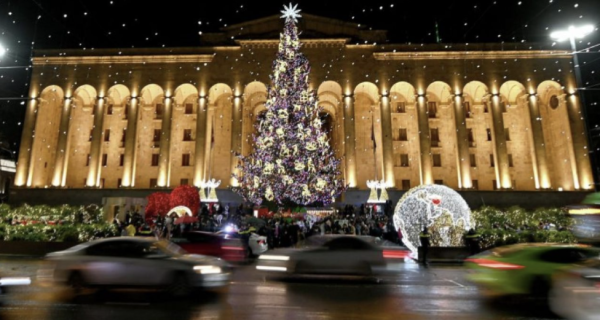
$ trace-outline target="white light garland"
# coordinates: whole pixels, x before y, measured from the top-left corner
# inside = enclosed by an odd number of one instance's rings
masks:
[[[432,246],[449,247],[463,245],[462,238],[463,233],[471,227],[471,211],[464,199],[454,190],[442,185],[424,185],[412,189],[403,196],[396,206],[393,219],[396,229],[400,228],[404,237],[403,242],[412,252],[415,258],[418,258],[418,249],[420,245],[419,234],[426,225],[430,229]]]

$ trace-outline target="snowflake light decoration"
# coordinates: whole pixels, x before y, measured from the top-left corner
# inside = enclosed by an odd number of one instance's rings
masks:
[[[463,233],[471,227],[471,211],[464,199],[453,189],[440,185],[424,185],[412,189],[403,196],[396,206],[393,219],[395,227],[402,230],[404,244],[411,250],[414,257],[418,259],[418,249],[420,245],[419,234],[426,225],[429,229],[431,234],[431,245],[441,247],[454,247],[463,245]]]
[[[282,11],[280,12],[284,14],[280,17],[286,19],[286,21],[289,19],[293,19],[293,21],[297,23],[298,22],[297,18],[303,17],[299,14],[302,10],[298,9],[297,10],[298,4],[294,5],[290,2],[289,6],[284,5],[284,10],[280,10]]]

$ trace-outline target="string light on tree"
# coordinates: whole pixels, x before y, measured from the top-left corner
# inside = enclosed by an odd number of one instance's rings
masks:
[[[284,31],[281,35],[277,57],[273,64],[271,77],[272,84],[269,88],[264,118],[255,124],[257,134],[253,136],[254,152],[248,156],[239,156],[239,174],[233,174],[239,183],[239,187],[235,189],[245,200],[259,205],[265,200],[282,204],[295,204],[306,205],[319,203],[326,206],[345,190],[345,183],[340,177],[340,160],[336,158],[330,145],[319,114],[321,110],[314,92],[309,90],[308,79],[310,72],[309,62],[300,51],[300,43],[296,24],[300,10],[291,4],[284,9],[282,18],[286,19]]]

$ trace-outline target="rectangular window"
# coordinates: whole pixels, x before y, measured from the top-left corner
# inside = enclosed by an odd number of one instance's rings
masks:
[[[157,186],[157,179],[150,179],[150,188],[156,188]]]
[[[434,180],[434,184],[438,185],[442,185],[444,184],[443,180]]]
[[[402,180],[402,190],[409,190],[411,189],[411,185],[410,180]]]
[[[155,119],[162,119],[164,114],[164,105],[160,104],[158,104],[156,105],[155,114]]]
[[[435,102],[428,102],[428,112],[429,118],[436,118],[437,116],[437,103]]]
[[[113,106],[111,103],[109,106],[108,104],[107,111],[107,115],[112,115],[113,113]]]
[[[479,190],[478,180],[472,180],[472,189],[477,190]]]
[[[468,128],[467,131],[469,146],[470,147],[476,147],[476,143],[474,139],[473,130],[472,128]]]
[[[430,131],[431,143],[431,147],[439,147],[440,143],[439,133],[439,129],[437,128],[432,128]]]
[[[504,132],[505,136],[505,140],[507,141],[511,141],[510,135],[510,131],[509,128],[505,128]]]
[[[119,162],[119,166],[122,167],[124,166],[124,154],[120,154]]]
[[[192,130],[190,129],[184,129],[183,136],[183,141],[192,141]]]
[[[442,165],[441,159],[441,155],[439,154],[434,154],[432,155],[433,159],[433,167],[441,167]]]
[[[410,166],[409,162],[409,158],[408,154],[401,154],[401,167],[408,167]]]
[[[122,179],[120,178],[118,178],[117,183],[117,187],[120,188],[122,187]]]
[[[187,179],[181,179],[180,181],[180,185],[189,185],[189,180]]]
[[[100,180],[100,186],[98,186],[102,189],[104,188],[105,184],[105,179],[103,178],[101,179]]]
[[[121,109],[123,109],[123,115],[122,119],[124,120],[128,120],[129,115],[128,114],[128,110],[127,106],[125,106]]]
[[[396,107],[397,113],[406,113],[406,102],[398,102],[397,105],[397,109]]]
[[[193,114],[194,109],[193,104],[186,104],[185,107],[185,114],[189,115]]]
[[[472,114],[471,109],[470,102],[464,102],[463,105],[464,110],[466,119],[467,118],[472,118]]]
[[[494,180],[492,181],[493,185],[493,190],[498,190],[497,181],[498,180]]]
[[[105,167],[107,166],[107,162],[108,156],[107,154],[103,154],[102,157],[102,166]]]
[[[89,166],[90,164],[91,156],[89,153],[86,158],[86,166]]]
[[[490,128],[488,128],[486,129],[487,141],[492,141],[492,133]]]
[[[104,140],[105,142],[109,142],[110,140],[110,129],[106,129],[104,132]]]
[[[492,154],[490,154],[490,167],[495,167],[494,155]]]
[[[399,141],[408,141],[407,134],[407,129],[405,128],[400,128],[399,131]]]
[[[509,167],[514,167],[513,157],[512,154],[508,154],[508,159]]]
[[[153,141],[153,146],[155,147],[159,147],[160,145],[161,131],[160,129],[156,129],[154,130]]]
[[[182,165],[183,167],[187,167],[190,166],[190,155],[189,153],[187,154],[183,154],[182,157]]]
[[[483,105],[484,109],[484,113],[489,113],[489,110],[487,102],[484,102]]]
[[[470,154],[470,166],[473,167],[477,167],[476,155],[474,154]]]
[[[120,146],[122,149],[125,145],[127,131],[128,130],[124,129],[122,131],[122,137],[120,142]]]
[[[151,163],[152,167],[154,167],[158,166],[159,162],[159,154],[152,154],[152,158]]]

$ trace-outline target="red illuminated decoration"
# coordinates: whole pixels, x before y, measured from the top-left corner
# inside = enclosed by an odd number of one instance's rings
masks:
[[[180,206],[184,206],[190,209],[193,216],[197,216],[198,211],[200,202],[199,194],[197,189],[191,186],[183,185],[178,187],[171,192],[169,204],[171,209]]]
[[[155,217],[159,215],[162,216],[166,215],[171,208],[170,205],[170,194],[157,192],[152,194],[147,197],[148,203],[145,212],[146,218],[150,218]]]

